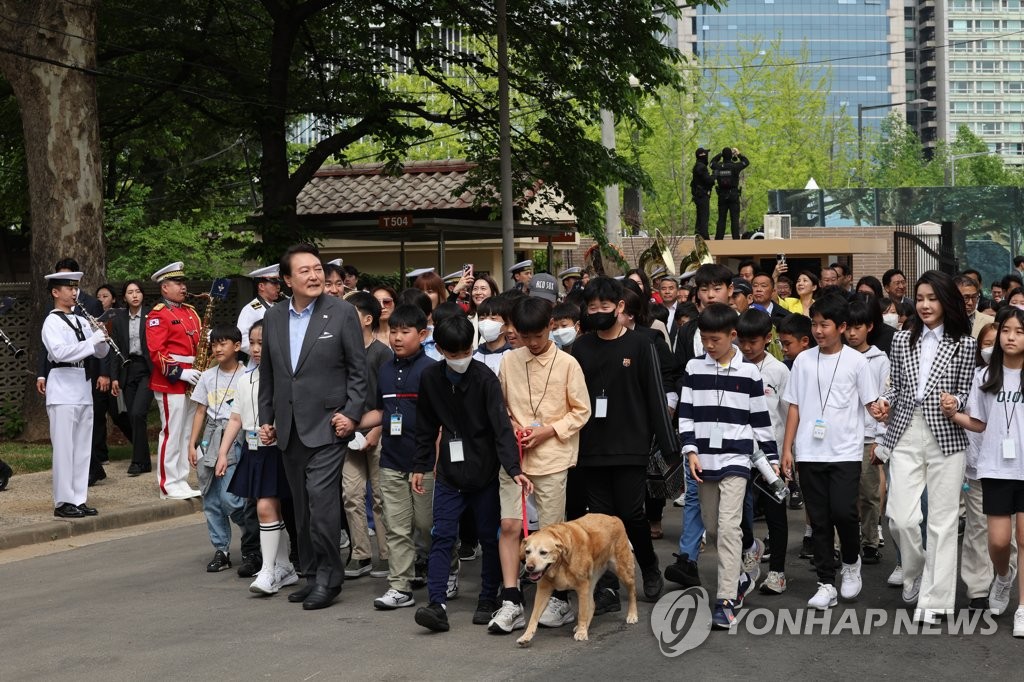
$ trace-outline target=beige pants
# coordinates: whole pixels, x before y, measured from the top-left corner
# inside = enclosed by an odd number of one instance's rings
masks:
[[[529,477],[534,486],[533,499],[537,509],[539,526],[543,528],[549,525],[565,521],[566,492],[567,470],[545,475],[530,475]],[[499,473],[499,485],[501,512],[501,519],[523,519],[521,488],[502,468]]]
[[[367,451],[350,451],[346,453],[342,476],[342,482],[344,505],[352,546],[352,558],[359,561],[373,557],[366,513],[366,484],[369,479],[373,498],[373,509],[379,557],[382,561],[389,559],[386,531],[387,525],[383,513],[380,477],[380,443],[376,447]]]
[[[424,494],[413,493],[410,483],[411,474],[380,467],[380,483],[389,557],[389,587],[404,592],[411,592],[411,582],[415,576],[416,547],[414,541],[414,533],[418,530],[429,554],[432,520],[432,499],[434,480],[433,472],[425,474],[423,480]]]
[[[739,578],[742,567],[742,534],[741,525],[747,480],[738,476],[730,476],[718,481],[708,481],[698,484],[698,496],[702,519],[709,537],[716,537],[718,557],[718,576],[717,599],[736,600]]]
[[[880,483],[880,472],[881,466],[872,465],[870,459],[872,444],[866,444],[864,448],[859,487],[860,541],[862,546],[877,548],[879,540],[878,531],[881,504]]]

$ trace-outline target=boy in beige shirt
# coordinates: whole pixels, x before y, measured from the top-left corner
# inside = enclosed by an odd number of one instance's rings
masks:
[[[523,461],[521,467],[534,483],[534,497],[541,527],[565,521],[567,471],[576,464],[579,448],[579,432],[591,416],[590,398],[584,376],[576,359],[557,348],[550,338],[552,326],[552,303],[540,297],[527,297],[517,302],[509,315],[522,345],[502,358],[499,376],[511,420],[522,441]],[[519,567],[519,546],[522,528],[523,498],[521,489],[508,475],[499,474],[502,518],[499,545],[503,582],[501,605],[489,624],[490,632],[507,633],[525,627],[522,595],[518,587]],[[573,621],[575,616],[564,593],[555,592],[539,621],[544,626],[557,627]]]

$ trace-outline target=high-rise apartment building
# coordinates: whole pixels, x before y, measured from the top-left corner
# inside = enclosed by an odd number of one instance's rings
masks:
[[[912,120],[927,147],[934,147],[938,140],[953,141],[959,126],[965,126],[985,141],[991,151],[998,154],[1009,164],[1024,165],[1024,12],[1022,0],[905,0],[908,99],[919,97],[929,100],[929,106],[921,111],[920,121]]]
[[[737,54],[741,48],[751,49],[756,39],[763,42],[778,40],[784,53],[796,59],[806,54],[807,60],[828,69],[831,75],[831,90],[828,94],[829,111],[856,117],[858,106],[874,107],[863,112],[864,127],[877,126],[878,122],[905,101],[904,0],[730,0],[721,11],[705,6],[688,8],[670,35],[684,53],[707,59],[715,59]]]

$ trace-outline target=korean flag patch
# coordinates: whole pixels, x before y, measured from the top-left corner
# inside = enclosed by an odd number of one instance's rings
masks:
[[[159,318],[153,318],[148,320],[148,325],[152,327],[157,326],[159,326],[160,322]]]

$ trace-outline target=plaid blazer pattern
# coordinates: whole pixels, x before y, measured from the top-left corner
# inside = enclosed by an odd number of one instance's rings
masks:
[[[966,335],[955,341],[949,334],[945,334],[940,342],[927,382],[922,410],[926,422],[937,441],[943,454],[947,456],[966,449],[969,444],[965,432],[942,414],[940,404],[940,393],[946,392],[956,396],[960,400],[961,410],[966,405],[975,369],[977,340]],[[890,385],[882,396],[890,403],[890,414],[883,445],[891,451],[897,444],[910,423],[915,409],[920,365],[920,342],[910,346],[910,330],[895,333],[890,354],[891,366]]]

